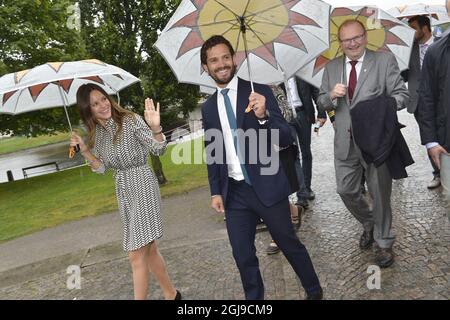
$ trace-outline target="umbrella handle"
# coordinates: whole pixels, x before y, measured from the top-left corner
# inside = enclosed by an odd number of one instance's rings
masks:
[[[80,151],[80,149],[79,144],[78,144],[74,146],[70,146],[69,151],[69,158],[72,159],[75,155],[76,153]]]

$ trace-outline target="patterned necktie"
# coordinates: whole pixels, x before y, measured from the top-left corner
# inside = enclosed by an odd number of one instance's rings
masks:
[[[359,62],[357,61],[350,61],[351,66],[351,70],[349,78],[348,87],[348,94],[350,102],[351,102],[353,97],[356,86],[357,81],[357,77],[355,65]]]
[[[233,111],[232,107],[231,102],[227,94],[228,94],[229,89],[224,89],[220,91],[224,98],[225,107],[228,120],[233,138],[233,141],[236,152],[237,155],[239,160],[242,172],[246,183],[250,185],[251,185],[250,180],[247,173],[240,151],[239,145],[237,139],[237,124],[236,117]]]

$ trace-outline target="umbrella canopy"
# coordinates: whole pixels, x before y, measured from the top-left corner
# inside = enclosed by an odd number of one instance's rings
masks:
[[[230,41],[236,52],[235,62],[237,66],[237,75],[245,79],[261,83],[279,83],[290,77],[302,66],[312,60],[329,46],[329,5],[319,0],[249,0],[245,1],[227,0],[183,0],[165,28],[160,35],[155,45],[174,72],[179,82],[215,87],[215,83],[202,68],[200,58],[200,50],[203,43],[213,35],[222,35]],[[249,65],[251,70],[251,80],[249,73]]]
[[[375,7],[358,7],[342,7],[334,8],[331,13],[330,36],[331,39],[330,48],[310,63],[299,70],[296,75],[315,86],[320,88],[323,72],[326,64],[333,59],[343,54],[338,37],[338,30],[340,25],[345,21],[351,19],[355,19],[363,23],[366,28],[368,44],[366,48],[376,51],[385,51],[392,52],[395,56],[401,71],[408,68],[410,55],[414,38],[415,31],[406,24],[388,14],[384,11]]]
[[[31,69],[25,70],[18,72],[7,74],[0,78],[0,113],[12,114],[16,114],[60,106],[69,106],[76,103],[76,92],[81,85],[87,83],[95,83],[102,87],[109,94],[116,94],[121,90],[130,85],[140,81],[140,80],[123,69],[110,65],[98,60],[82,60],[84,61],[60,62],[52,62],[37,66]]]
[[[447,15],[446,8],[442,5],[432,5],[420,3],[415,3],[411,4],[407,4],[394,7],[386,11],[391,15],[397,18],[409,18],[413,16],[420,15],[428,15],[433,17],[433,18],[438,20]]]

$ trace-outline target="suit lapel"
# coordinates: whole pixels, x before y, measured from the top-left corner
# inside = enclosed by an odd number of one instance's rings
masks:
[[[364,58],[359,76],[357,82],[354,95],[352,100],[354,103],[357,99],[358,93],[363,85],[368,76],[371,72],[371,70],[374,64],[373,54],[370,50],[366,50],[366,54]]]
[[[237,96],[236,117],[237,124],[237,128],[243,128],[243,124],[245,113],[245,109],[247,108],[248,102],[248,98],[250,94],[249,85],[248,83],[239,78],[238,79]]]
[[[214,124],[216,129],[222,130],[218,109],[217,98],[217,89],[216,91],[210,98],[212,102],[208,111],[209,112],[210,112],[211,119],[211,123]]]

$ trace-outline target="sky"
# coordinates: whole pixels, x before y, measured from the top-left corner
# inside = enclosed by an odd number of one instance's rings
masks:
[[[403,5],[407,4],[418,3],[438,5],[444,5],[446,0],[416,0],[418,1],[412,0],[323,0],[326,2],[333,5],[338,6],[366,5],[371,5],[375,4],[382,9],[387,10],[395,6]]]

